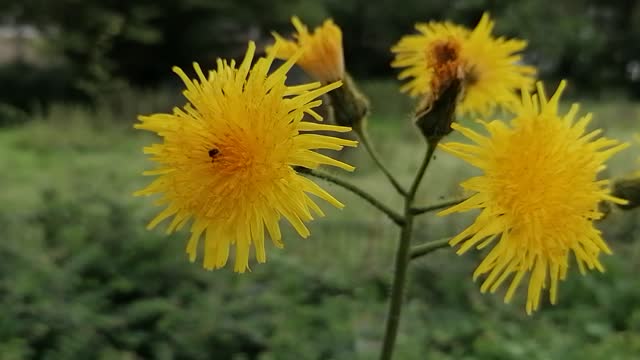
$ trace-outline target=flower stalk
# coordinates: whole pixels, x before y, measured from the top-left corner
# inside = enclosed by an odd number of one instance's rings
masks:
[[[353,127],[354,132],[358,135],[360,142],[368,153],[371,158],[377,166],[383,173],[387,178],[394,188],[400,195],[405,196],[407,195],[407,191],[404,188],[395,177],[388,169],[384,164],[380,158],[377,152],[373,146],[369,137],[368,133],[364,127],[364,122],[359,124]]]
[[[410,259],[413,260],[419,258],[439,249],[444,248],[450,247],[449,242],[451,237],[446,237],[448,238],[444,238],[427,242],[423,244],[418,245],[411,247],[410,254]]]
[[[466,200],[468,198],[458,198],[454,199],[446,200],[445,201],[422,207],[416,207],[412,208],[413,215],[418,215],[439,210],[453,206],[458,204]]]
[[[297,167],[295,171],[305,174],[333,183],[342,187],[347,190],[348,190],[357,195],[375,207],[386,215],[396,224],[400,226],[404,225],[405,220],[402,216],[392,209],[378,200],[372,195],[361,189],[356,185],[327,173],[320,171],[301,167]]]
[[[391,292],[391,296],[380,358],[382,360],[388,360],[392,358],[394,348],[403,304],[406,285],[408,281],[408,268],[411,258],[411,238],[413,230],[413,225],[414,215],[412,211],[413,202],[418,189],[435,151],[438,141],[429,141],[426,153],[409,191],[405,197],[404,217],[405,221],[400,234],[400,238],[396,252],[394,274]]]

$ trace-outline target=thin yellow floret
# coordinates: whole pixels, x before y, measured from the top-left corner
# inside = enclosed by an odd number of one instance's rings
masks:
[[[275,39],[275,45],[267,48],[268,53],[274,55],[279,59],[288,60],[302,50],[302,55],[297,58],[297,63],[301,68],[315,79],[324,83],[328,83],[344,79],[345,70],[341,30],[331,19],[325,20],[321,26],[314,29],[313,32],[309,32],[307,26],[302,23],[299,18],[294,16],[292,22],[297,32],[294,36],[294,40],[288,40],[275,33],[273,35]]]

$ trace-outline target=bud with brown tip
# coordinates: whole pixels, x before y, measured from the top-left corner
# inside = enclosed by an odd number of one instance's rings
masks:
[[[429,142],[437,142],[452,131],[451,124],[454,120],[457,105],[463,93],[464,83],[464,70],[459,58],[460,50],[460,44],[453,40],[448,40],[434,43],[430,49],[430,60],[433,70],[430,86],[431,90],[418,105],[415,117],[415,123]]]

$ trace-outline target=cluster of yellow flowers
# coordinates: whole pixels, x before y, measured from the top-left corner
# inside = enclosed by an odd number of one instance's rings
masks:
[[[441,143],[440,148],[481,169],[483,173],[462,183],[462,187],[473,194],[464,202],[442,211],[441,215],[477,209],[481,210],[474,223],[451,240],[451,246],[460,245],[457,253],[493,246],[475,272],[474,277],[486,275],[480,291],[495,291],[502,283],[510,282],[504,301],[509,301],[525,275],[530,273],[526,308],[529,313],[538,308],[542,290],[548,288],[552,304],[556,302],[558,281],[565,279],[572,254],[582,272],[588,269],[604,270],[598,255],[611,252],[592,222],[604,216],[597,206],[603,201],[626,202],[609,194],[608,181],[597,179],[608,158],[627,146],[615,140],[599,137],[600,131],[586,131],[591,114],[579,117],[577,104],[561,115],[558,104],[566,83],[562,82],[549,99],[539,82],[533,95],[536,69],[522,64],[521,51],[527,46],[525,41],[493,36],[494,23],[486,13],[473,30],[447,22],[432,22],[417,25],[418,34],[405,36],[392,49],[396,56],[391,66],[402,68],[399,79],[410,79],[401,89],[432,104],[438,100],[452,81],[462,84],[455,113],[489,116],[499,107],[514,115],[509,121],[480,121],[486,136],[454,122],[451,127],[474,143]],[[274,33],[275,41],[253,65],[255,45],[250,43],[242,64],[218,60],[217,68],[205,74],[197,63],[193,66],[198,79],[190,79],[180,68],[173,68],[186,85],[187,105],[168,114],[141,116],[136,128],[153,131],[163,140],[144,149],[159,166],[144,174],[158,177],[137,195],[162,194],[156,203],[166,208],[148,225],[152,228],[166,218],[174,218],[166,231],[173,232],[191,222],[187,252],[192,262],[202,250],[205,269],[223,268],[235,245],[235,272],[246,271],[252,247],[258,262],[266,262],[265,227],[275,245],[282,248],[279,220],[283,216],[303,238],[310,234],[304,223],[324,214],[308,194],[314,195],[339,208],[343,204],[295,169],[332,165],[352,172],[354,167],[314,151],[318,149],[340,150],[346,146],[356,146],[356,142],[314,132],[318,131],[347,132],[352,128],[307,121],[304,115],[323,120],[313,109],[321,105],[320,96],[340,87],[346,77],[341,30],[329,19],[311,33],[298,18],[292,18],[297,34],[292,41]],[[294,86],[285,85],[287,71],[296,63],[318,82]],[[287,60],[272,72],[274,58]]]

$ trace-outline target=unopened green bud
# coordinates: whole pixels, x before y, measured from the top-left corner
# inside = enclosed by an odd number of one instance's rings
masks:
[[[342,86],[328,93],[333,110],[334,121],[338,125],[351,127],[355,129],[363,126],[363,123],[369,111],[369,101],[358,89],[355,83],[347,73],[345,73]]]
[[[619,198],[629,201],[625,204],[617,205],[622,209],[627,210],[635,208],[640,206],[640,176],[616,180],[613,184],[612,195]]]
[[[461,80],[457,78],[453,78],[434,101],[432,97],[427,97],[419,104],[416,112],[415,121],[417,126],[429,142],[436,142],[453,131],[451,125],[454,120],[457,106],[460,96],[462,92],[463,84]]]

